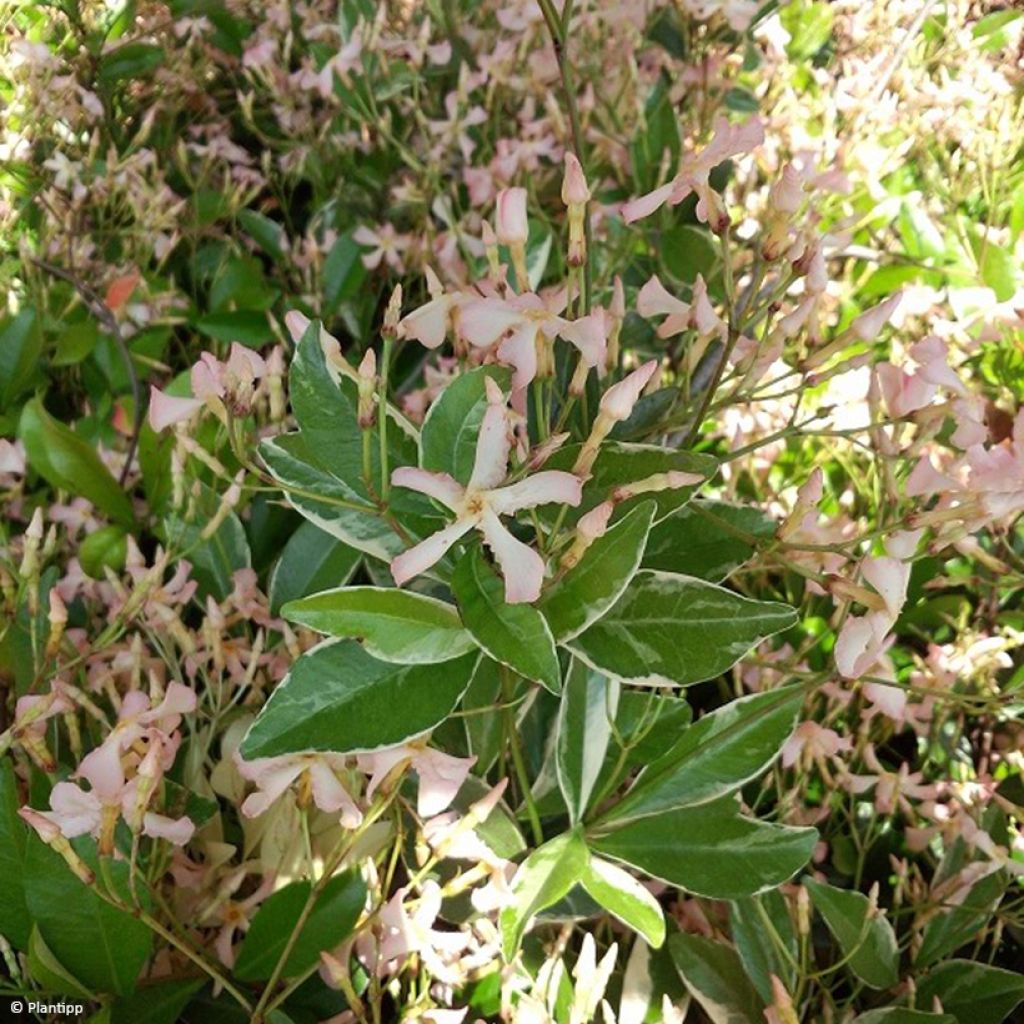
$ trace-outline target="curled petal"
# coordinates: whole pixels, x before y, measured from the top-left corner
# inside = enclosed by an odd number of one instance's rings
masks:
[[[678,187],[678,183],[673,180],[647,194],[624,204],[621,209],[622,216],[626,223],[632,223],[650,215],[672,198]]]
[[[878,660],[886,649],[886,636],[890,622],[886,613],[878,612],[859,618],[848,618],[841,629],[834,650],[836,666],[841,675],[850,679],[855,679],[867,672]]]
[[[362,815],[352,798],[330,766],[323,759],[316,759],[309,764],[308,768],[311,782],[314,802],[319,809],[328,813],[341,812],[341,824],[346,828],[357,828],[362,821]]]
[[[154,431],[159,432],[174,424],[187,420],[203,406],[203,402],[196,398],[171,396],[151,385],[148,417],[149,423]]]
[[[479,348],[489,348],[507,331],[521,322],[524,318],[521,312],[508,306],[504,301],[497,299],[482,298],[469,300],[460,304],[458,312],[458,321],[459,333],[469,344]]]
[[[188,843],[195,831],[195,825],[189,817],[174,819],[148,811],[143,818],[143,833],[152,838],[164,839],[177,846],[183,846]]]
[[[910,565],[888,556],[881,556],[867,559],[863,566],[863,575],[883,598],[888,612],[893,622],[898,617],[905,601],[910,572]]]
[[[556,470],[549,470],[536,473],[506,487],[493,491],[489,497],[489,505],[499,514],[512,514],[520,510],[550,503],[558,503],[578,506],[582,497],[582,481],[572,473]]]
[[[544,577],[544,562],[535,551],[515,538],[502,524],[494,512],[486,511],[482,519],[481,526],[485,542],[494,555],[501,569],[505,584],[505,600],[508,604],[533,602],[539,597]]]
[[[637,296],[637,312],[644,317],[668,314],[675,314],[684,317],[688,316],[690,308],[686,302],[670,294],[661,282],[657,275],[653,275],[640,290]]]
[[[303,771],[304,765],[301,759],[288,756],[275,758],[266,758],[249,761],[236,757],[235,762],[242,777],[254,780],[259,790],[246,798],[241,809],[245,817],[257,817],[265,812],[288,788],[291,784]]]
[[[538,323],[531,321],[524,321],[498,346],[497,355],[502,362],[514,368],[512,383],[513,390],[518,391],[527,386],[536,377],[538,365],[537,347]]]
[[[642,392],[659,366],[657,360],[650,360],[619,382],[608,389],[602,397],[600,403],[600,411],[612,420],[621,421],[629,417]]]
[[[491,489],[500,484],[507,474],[508,459],[512,441],[504,395],[499,387],[491,378],[486,378],[488,407],[484,415],[477,441],[474,465],[469,484],[470,490]]]
[[[599,310],[562,326],[560,333],[563,338],[571,343],[579,350],[582,360],[587,367],[592,368],[604,364],[607,346],[607,326],[604,311]]]
[[[448,328],[448,317],[451,301],[449,297],[444,295],[433,299],[409,314],[400,321],[398,327],[400,337],[415,339],[429,349],[438,348],[445,340]]]
[[[88,780],[94,793],[104,802],[117,802],[125,783],[124,771],[121,763],[119,738],[112,734],[108,740],[84,757],[75,776]]]
[[[411,467],[399,467],[393,471],[391,480],[393,485],[417,491],[435,499],[453,511],[457,510],[464,496],[464,488],[447,473],[434,472]]]
[[[98,794],[91,792],[86,792],[79,787],[69,782],[59,782],[54,786],[50,797],[51,811],[43,814],[57,826],[65,837],[70,838],[99,831],[101,822],[101,804]]]
[[[472,519],[460,519],[449,526],[433,534],[413,547],[392,559],[390,568],[396,584],[400,587],[409,580],[427,571],[446,555],[451,546],[473,527],[474,523]]]
[[[413,758],[413,765],[419,777],[418,814],[423,818],[432,817],[447,809],[458,793],[476,760],[476,757],[462,758],[449,755],[437,750],[426,749]]]

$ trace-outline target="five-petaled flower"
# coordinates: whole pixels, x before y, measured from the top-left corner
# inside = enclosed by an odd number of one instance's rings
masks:
[[[508,603],[534,602],[539,596],[544,577],[545,563],[538,553],[514,537],[499,518],[547,503],[579,504],[582,497],[582,481],[571,473],[554,470],[542,471],[505,486],[512,437],[504,393],[491,378],[487,379],[488,405],[477,441],[475,462],[469,482],[465,487],[448,474],[410,467],[395,469],[391,483],[427,494],[455,513],[455,521],[391,560],[391,573],[399,586],[434,566],[460,538],[474,528],[480,531],[499,564],[505,581],[505,598]]]

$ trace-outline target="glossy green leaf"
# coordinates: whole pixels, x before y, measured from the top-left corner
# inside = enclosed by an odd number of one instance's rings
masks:
[[[349,232],[338,235],[324,264],[323,273],[323,307],[325,316],[332,316],[344,302],[351,300],[357,296],[366,279],[367,273],[362,261],[362,249]]]
[[[708,802],[732,792],[764,772],[775,759],[794,729],[804,696],[802,688],[791,687],[753,694],[732,701],[704,717],[690,727],[669,751],[642,771],[633,787],[605,818],[609,821],[624,821]]]
[[[205,984],[205,978],[186,978],[143,982],[132,995],[117,999],[111,1006],[111,1024],[136,1024],[143,1020],[148,1024],[175,1024],[184,1019],[182,1012],[192,998]]]
[[[319,894],[299,930],[297,939],[287,957],[281,976],[287,978],[301,974],[319,962],[320,952],[331,950],[351,934],[363,909],[366,897],[366,885],[357,870],[351,870],[330,879]],[[261,904],[252,921],[234,967],[234,973],[244,981],[264,980],[270,977],[292,933],[298,926],[312,892],[312,885],[308,880],[294,882],[277,891]]]
[[[507,388],[510,374],[504,367],[487,366],[473,369],[455,378],[433,402],[422,425],[420,438],[421,466],[430,471],[447,473],[464,485],[468,483],[475,462],[477,439],[487,405],[485,380],[489,378],[496,380],[503,388]]]
[[[281,225],[258,211],[244,209],[239,211],[238,218],[244,230],[248,233],[264,252],[276,261],[280,261],[284,254],[282,245],[283,231]]]
[[[739,958],[735,951],[725,944],[687,933],[677,933],[669,938],[668,948],[677,969],[687,989],[706,1014],[712,1024],[763,1024],[764,1003],[746,976]]]
[[[7,939],[16,950],[26,951],[32,929],[32,920],[27,909],[24,887],[24,873],[28,837],[26,827],[16,812],[23,802],[19,798],[12,763],[6,757],[0,764],[0,935]]]
[[[775,521],[753,506],[734,505],[722,502],[696,499],[653,527],[644,552],[643,567],[694,576],[713,582],[719,582],[751,557],[755,549],[749,542],[730,531],[730,527],[761,538],[771,538],[776,527]]]
[[[683,223],[662,234],[660,249],[664,266],[674,279],[692,285],[699,273],[707,281],[721,265],[720,243],[708,229]]]
[[[141,970],[151,951],[152,933],[141,920],[102,901],[94,889],[86,885],[71,872],[61,857],[42,843],[31,839],[25,863],[25,891],[27,908],[46,945],[61,964],[84,986],[95,992],[125,994],[133,990]],[[110,876],[119,895],[127,901],[130,897],[128,886],[128,864],[122,861],[111,861],[108,865]],[[76,850],[96,869],[95,847],[87,841],[75,841]]]
[[[40,989],[93,1002],[97,997],[69,971],[64,967],[46,944],[38,928],[32,926],[27,944],[27,961],[28,971],[32,979]]]
[[[649,946],[657,949],[664,943],[666,931],[664,915],[658,902],[646,887],[622,868],[596,857],[591,857],[579,882],[590,897],[625,925],[641,935]]]
[[[259,310],[246,309],[210,313],[198,319],[195,326],[200,333],[225,343],[238,342],[245,346],[256,348],[272,342],[275,336],[265,313]]]
[[[24,443],[29,465],[53,486],[90,501],[113,519],[128,527],[133,524],[134,514],[130,500],[111,474],[93,447],[64,425],[49,415],[38,397],[24,404],[19,425],[19,435]]]
[[[567,644],[573,652],[594,667],[627,683],[684,686],[716,677],[728,669],[761,640],[795,624],[796,612],[784,603],[755,601],[716,585],[687,576],[643,570],[637,573],[617,603],[599,620]]]
[[[330,636],[360,639],[367,653],[383,661],[405,664],[421,664],[448,661],[476,648],[473,639],[463,627],[456,609],[445,602],[410,591],[365,586],[329,590],[292,602],[283,607],[282,614],[290,620]]]
[[[804,881],[814,907],[821,915],[837,942],[850,970],[865,984],[876,989],[891,988],[899,979],[899,954],[895,935],[891,925],[885,917],[873,912],[868,897],[856,891],[839,889],[808,877]]]
[[[469,684],[478,657],[474,652],[438,665],[400,665],[376,660],[354,640],[331,640],[319,645],[300,657],[282,683],[273,692],[241,743],[241,755],[248,759],[305,751],[369,751],[398,744],[433,729],[451,713]]]
[[[797,978],[795,965],[798,961],[798,943],[796,933],[784,898],[779,891],[774,890],[762,894],[733,901],[730,906],[730,924],[732,939],[747,975],[763,999],[772,1002],[771,976],[776,975],[791,992]]]
[[[558,781],[572,823],[580,822],[585,812],[593,789],[603,766],[611,735],[611,723],[615,718],[619,694],[618,684],[574,659],[563,688],[557,728],[556,759]]]
[[[590,545],[581,561],[544,593],[538,605],[558,642],[562,643],[576,636],[597,620],[618,601],[639,567],[655,511],[655,503],[648,501],[637,506]]]
[[[936,998],[940,1000],[945,1012],[956,1018],[958,1024],[1003,1024],[1024,999],[1024,974],[1000,968],[980,961],[952,960],[937,964],[917,985],[917,1002],[923,1006],[930,1006]]]
[[[503,748],[505,739],[503,716],[495,710],[501,702],[501,665],[487,657],[482,656],[462,701],[463,716],[461,720],[465,729],[468,752],[478,759],[474,770],[483,775],[495,764]]]
[[[287,542],[270,576],[269,585],[270,609],[276,615],[284,604],[326,590],[345,585],[357,570],[362,557],[361,552],[343,543],[310,522],[302,522]]]
[[[504,582],[487,563],[479,547],[474,547],[458,562],[452,581],[452,587],[464,624],[478,645],[492,658],[526,678],[538,682],[554,694],[561,690],[561,674],[553,637],[546,621],[539,611],[529,604],[507,604],[504,599]]]
[[[34,307],[26,307],[15,315],[6,317],[0,323],[0,410],[5,410],[22,394],[29,389],[38,370],[42,349],[42,337]]]
[[[589,854],[579,833],[573,830],[552,839],[532,852],[518,869],[512,884],[512,900],[501,912],[500,921],[503,955],[510,962],[517,952],[529,922],[537,913],[553,905],[566,896],[579,881],[588,867]]]
[[[100,61],[97,74],[99,82],[109,85],[124,79],[136,79],[150,74],[163,63],[166,55],[164,49],[152,43],[137,41],[118,45],[105,54]]]
[[[709,898],[730,899],[753,895],[786,882],[808,862],[819,834],[812,828],[795,828],[758,821],[742,816],[734,799],[729,797],[708,804],[676,810],[635,821],[613,831],[602,830],[588,839],[592,849],[668,883]]]

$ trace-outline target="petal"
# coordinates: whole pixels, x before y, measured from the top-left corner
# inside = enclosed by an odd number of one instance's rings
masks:
[[[288,756],[279,758],[259,759],[267,762],[255,779],[258,790],[247,798],[242,805],[242,813],[247,817],[256,817],[264,813],[288,788],[304,769],[304,763],[299,759]]]
[[[898,616],[905,602],[910,572],[910,565],[888,556],[882,556],[866,559],[862,570],[864,577],[882,597],[885,602],[887,611],[894,622]]]
[[[400,336],[415,339],[429,349],[435,349],[444,342],[447,334],[450,297],[442,296],[428,302],[403,318],[398,325]]]
[[[576,475],[565,471],[549,470],[539,472],[510,485],[491,492],[488,499],[489,506],[500,514],[512,514],[522,509],[550,503],[560,503],[578,507],[582,497],[582,482]]]
[[[156,813],[148,812],[144,815],[143,824],[143,833],[152,838],[164,839],[177,846],[184,846],[193,836],[195,828],[193,821],[187,817],[172,819]]]
[[[539,324],[535,321],[523,321],[499,346],[496,354],[500,361],[515,368],[511,386],[516,392],[531,383],[536,376],[537,370],[537,339]]]
[[[591,368],[604,364],[607,346],[607,331],[604,311],[598,310],[562,327],[560,331],[561,336],[577,348],[585,365]]]
[[[421,818],[430,818],[447,809],[455,798],[476,761],[476,757],[462,758],[449,755],[437,750],[427,749],[413,757],[413,766],[419,777],[419,785],[417,809]]]
[[[677,187],[677,182],[673,180],[645,195],[624,204],[621,209],[622,216],[626,223],[631,223],[648,216],[656,211],[670,198]]]
[[[91,751],[80,763],[76,776],[87,780],[98,798],[106,803],[118,802],[125,783],[125,778],[120,756],[120,739],[115,732],[100,746]]]
[[[366,754],[358,754],[357,761],[359,769],[371,776],[367,786],[366,799],[371,800],[379,786],[396,767],[403,762],[410,761],[414,755],[413,749],[403,745],[379,750]]]
[[[314,802],[320,810],[330,813],[341,811],[341,824],[347,828],[356,828],[362,822],[362,815],[352,798],[330,766],[321,759],[316,759],[309,766]]]
[[[650,360],[606,391],[600,401],[600,409],[603,414],[616,421],[628,419],[636,402],[658,367],[658,360]]]
[[[390,567],[396,585],[401,586],[409,580],[425,572],[443,558],[453,544],[468,532],[474,524],[473,519],[460,519],[449,526],[433,534],[413,547],[392,559]]]
[[[521,323],[524,318],[521,312],[510,307],[500,299],[481,298],[467,300],[458,306],[458,330],[461,337],[474,347],[489,348],[509,329]]]
[[[505,600],[507,604],[533,602],[539,597],[544,577],[544,562],[536,551],[519,541],[502,525],[496,514],[488,510],[484,514],[481,527],[485,542],[494,555],[501,569],[505,584]]]
[[[690,306],[685,302],[672,295],[665,289],[657,275],[653,275],[643,286],[637,295],[636,304],[637,312],[644,317],[648,317],[667,314],[688,317]]]
[[[447,473],[433,472],[412,467],[398,467],[392,474],[391,484],[420,492],[438,501],[453,511],[457,511],[464,497],[465,492],[462,486]]]
[[[79,787],[69,782],[59,782],[54,786],[50,796],[51,811],[48,817],[58,826],[65,837],[71,838],[99,830],[101,818],[101,807],[99,798],[96,793],[86,792]]]
[[[150,425],[155,432],[159,432],[176,423],[182,422],[188,419],[203,406],[203,402],[197,398],[171,396],[151,385],[148,419]]]
[[[508,458],[512,440],[504,397],[499,387],[491,378],[486,378],[489,406],[484,415],[477,441],[474,466],[469,483],[469,490],[489,490],[499,485],[507,475]]]

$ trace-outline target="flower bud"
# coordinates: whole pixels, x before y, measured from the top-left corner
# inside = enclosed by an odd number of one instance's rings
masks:
[[[39,564],[38,557],[44,530],[43,510],[37,507],[24,534],[24,543],[23,554],[19,572],[22,578],[32,583],[38,574]]]
[[[574,154],[566,153],[565,161],[566,166],[561,195],[568,209],[569,236],[567,260],[569,267],[580,267],[586,263],[586,230],[585,226],[586,206],[590,198],[590,193],[581,164]]]
[[[847,333],[864,342],[870,342],[874,340],[896,310],[902,299],[902,292],[896,292],[881,303],[864,312],[851,323]]]
[[[363,429],[368,429],[373,427],[376,421],[376,407],[377,367],[375,351],[371,348],[367,350],[358,368],[358,408],[357,413],[359,426]]]
[[[496,200],[495,234],[498,242],[508,246],[525,245],[528,237],[527,194],[525,188],[506,188],[499,192]]]
[[[35,830],[41,840],[61,855],[72,871],[85,885],[92,885],[95,881],[94,874],[73,849],[56,824],[43,814],[27,806],[18,809],[18,815]]]
[[[589,547],[594,541],[604,535],[615,507],[615,500],[609,500],[597,506],[580,518],[577,524],[573,543],[561,558],[561,566],[567,570],[578,564]]]
[[[68,618],[67,609],[59,593],[54,587],[49,592],[49,609],[48,620],[50,628],[44,655],[48,658],[55,656],[60,646],[61,641]]]
[[[393,291],[384,315],[382,330],[382,336],[393,339],[398,336],[398,326],[401,316],[402,294],[402,287],[399,283]]]
[[[649,493],[699,484],[705,480],[705,475],[673,470],[666,472],[653,474],[647,478],[617,487],[613,492],[613,500],[620,502],[644,493]]]

